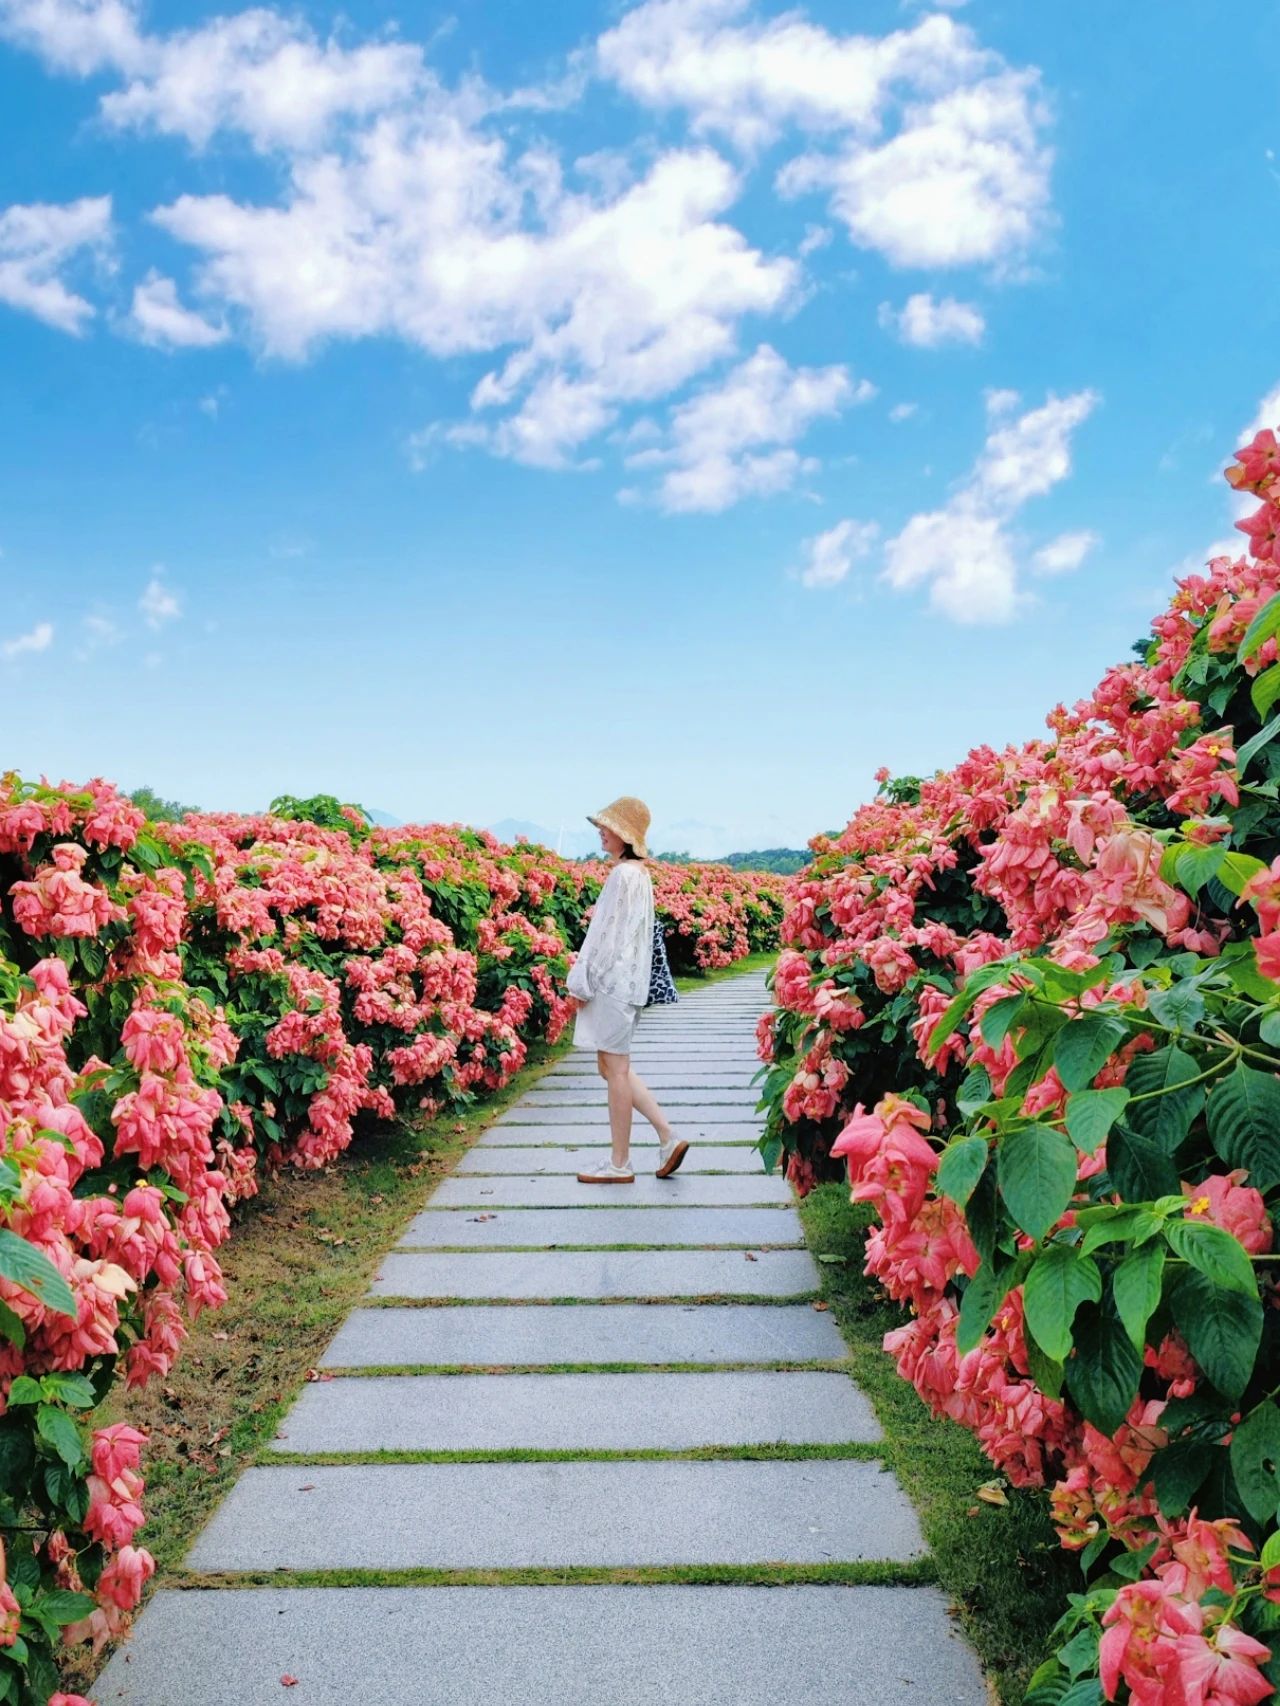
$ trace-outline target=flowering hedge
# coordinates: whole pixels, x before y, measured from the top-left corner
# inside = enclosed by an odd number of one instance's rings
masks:
[[[326,1166],[349,1145],[360,1119],[457,1108],[510,1082],[534,1038],[558,1039],[574,1011],[562,983],[604,871],[454,826],[380,829],[337,801],[279,801],[273,815],[198,814],[154,825],[107,784],[31,786],[12,774],[0,777],[0,1335],[0,1703],[77,1702],[59,1691],[54,1656],[60,1642],[91,1640],[97,1648],[121,1630],[155,1565],[134,1539],[143,1522],[142,1433],[123,1424],[92,1428],[92,1414],[118,1378],[133,1387],[170,1370],[194,1315],[225,1300],[216,1251],[229,1235],[234,1203],[255,1194],[263,1168]],[[722,965],[761,942],[783,910],[775,878],[754,882],[711,867],[657,874],[666,927],[699,966]]]
[[[1053,739],[997,752],[986,748],[924,783],[889,783],[837,838],[816,839],[813,871],[793,885],[774,982],[776,1009],[759,1028],[769,1114],[764,1147],[803,1188],[841,1166],[874,1215],[866,1267],[909,1316],[885,1345],[930,1408],[967,1426],[1012,1485],[1047,1488],[1061,1544],[1080,1553],[1085,1579],[1027,1696],[1037,1706],[1094,1706],[1103,1699],[1152,1706],[1250,1706],[1280,1684],[1280,1259],[1272,1227],[1280,1180],[1280,448],[1267,431],[1238,453],[1227,479],[1261,503],[1243,523],[1251,553],[1183,581],[1138,660],[1111,670],[1090,699],[1048,718]]]

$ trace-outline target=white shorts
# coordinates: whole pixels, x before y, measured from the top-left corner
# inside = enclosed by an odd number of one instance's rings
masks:
[[[580,1008],[576,1016],[573,1037],[573,1047],[629,1055],[640,1008],[604,994],[597,994]]]

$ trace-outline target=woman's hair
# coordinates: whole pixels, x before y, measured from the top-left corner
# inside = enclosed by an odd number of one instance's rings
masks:
[[[619,856],[619,860],[640,860],[642,856],[637,853],[630,843],[624,842],[622,850]]]

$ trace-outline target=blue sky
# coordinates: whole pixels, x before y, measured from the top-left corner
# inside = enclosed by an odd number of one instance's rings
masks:
[[[1247,427],[1280,416],[1280,302],[1275,291],[1280,125],[1250,79],[1271,53],[1276,10],[1254,7],[1223,28],[1202,2],[811,6],[793,11],[736,0],[323,6],[241,11],[114,0],[0,0],[0,687],[7,707],[4,762],[55,778],[102,774],[211,807],[259,807],[277,792],[332,791],[401,817],[570,824],[622,791],[651,802],[656,844],[704,853],[798,841],[845,822],[880,766],[926,773],[978,742],[1028,738],[1123,654],[1181,572],[1230,535],[1233,514],[1218,472]]]

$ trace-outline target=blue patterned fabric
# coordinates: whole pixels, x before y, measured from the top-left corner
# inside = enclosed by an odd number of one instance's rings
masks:
[[[652,965],[649,992],[646,1005],[678,1003],[679,997],[670,970],[665,947],[664,935],[661,921],[655,917],[653,937]]]

